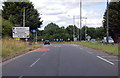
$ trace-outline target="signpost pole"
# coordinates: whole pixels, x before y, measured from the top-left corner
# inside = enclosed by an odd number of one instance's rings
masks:
[[[26,42],[26,47],[27,45],[27,39],[28,41],[27,37],[25,40]]]
[[[36,45],[37,43],[37,30],[36,32]]]

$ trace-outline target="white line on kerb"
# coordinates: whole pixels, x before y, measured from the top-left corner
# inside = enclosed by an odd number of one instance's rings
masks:
[[[112,65],[116,65],[115,64],[99,56],[97,56],[98,58]]]
[[[32,65],[29,66],[31,67],[35,65],[40,59],[41,58],[37,59]]]

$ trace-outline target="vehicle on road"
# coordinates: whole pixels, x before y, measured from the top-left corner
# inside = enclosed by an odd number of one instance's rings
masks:
[[[49,46],[50,44],[49,40],[45,40],[44,45],[48,44]]]
[[[110,37],[108,39],[109,44],[114,44],[114,40]],[[103,42],[104,43],[106,44],[107,42],[107,37],[104,37]]]

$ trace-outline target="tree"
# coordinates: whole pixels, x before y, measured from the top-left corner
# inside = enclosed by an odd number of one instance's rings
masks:
[[[32,3],[33,2],[4,2],[3,4],[5,5],[1,7],[3,7],[2,14],[3,18],[7,20],[10,20],[14,25],[23,26],[23,13],[25,7],[25,25],[26,27],[30,27],[30,30],[37,29],[42,23],[40,16],[39,18],[40,15],[36,9],[34,9],[34,7]]]
[[[109,35],[113,37],[114,39],[118,37],[120,37],[120,1],[118,2],[110,2],[109,5]],[[103,25],[106,32],[107,22],[107,11],[106,9],[104,16]]]

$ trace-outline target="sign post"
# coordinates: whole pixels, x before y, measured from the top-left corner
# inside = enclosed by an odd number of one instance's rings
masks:
[[[35,42],[35,38],[36,40],[35,36],[36,30],[33,30],[34,36],[34,44]]]
[[[26,38],[25,41],[26,41],[26,45],[27,47],[27,43],[29,36],[29,27],[14,27],[13,26],[12,31],[13,38],[18,38],[16,39],[22,38]]]

